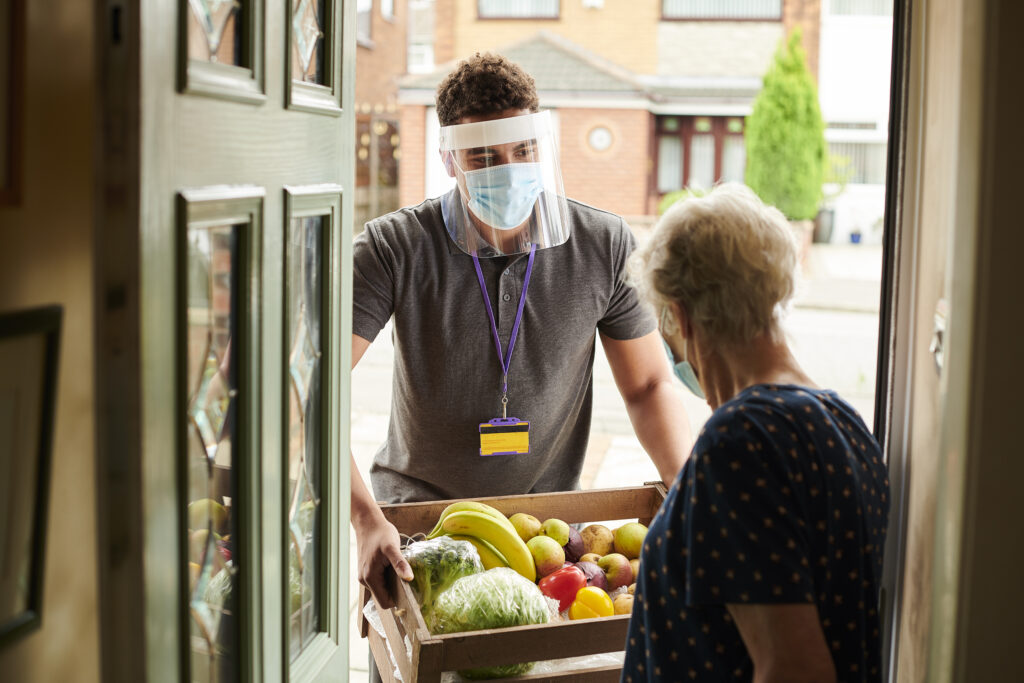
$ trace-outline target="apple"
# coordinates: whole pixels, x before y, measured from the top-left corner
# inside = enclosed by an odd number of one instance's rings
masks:
[[[541,523],[535,516],[525,513],[520,512],[512,515],[509,520],[522,540],[526,542],[540,533],[541,527]]]
[[[560,612],[567,609],[576,597],[577,593],[587,585],[586,578],[582,570],[575,566],[571,565],[557,570],[542,578],[538,583],[538,587],[543,594],[558,601]]]
[[[629,522],[616,529],[614,533],[614,550],[630,559],[638,558],[641,552],[645,536],[647,532],[647,527],[637,522]]]
[[[543,577],[561,568],[565,561],[564,551],[555,539],[544,535],[539,535],[530,539],[526,544],[533,557],[538,576]]]
[[[228,512],[224,506],[209,498],[205,498],[191,502],[188,506],[188,512],[189,528],[194,530],[207,529],[209,519],[214,532],[221,533],[227,532]]]
[[[620,615],[624,614],[628,615],[632,613],[634,598],[634,596],[628,593],[624,593],[617,596],[613,601],[614,615]]]
[[[570,526],[565,522],[559,519],[550,518],[544,521],[541,526],[540,534],[553,538],[560,546],[564,546],[569,542],[570,534]]]
[[[632,583],[628,586],[628,594],[633,595],[635,594],[636,586],[636,582]]]
[[[584,553],[584,549],[581,537],[578,531],[570,525],[569,530],[569,539],[563,546],[567,560],[571,562],[575,562],[579,560],[581,555]]]
[[[583,561],[597,563],[602,555],[595,553],[585,553],[580,557],[578,561],[583,562]]]
[[[610,529],[600,524],[591,524],[583,529],[580,535],[583,543],[585,554],[596,554],[600,557],[610,553],[614,551],[613,543],[614,537]]]
[[[640,559],[631,559],[630,562],[633,577],[632,581],[636,581],[639,576]]]
[[[630,566],[628,558],[619,553],[611,553],[602,557],[598,562],[598,566],[604,571],[608,585],[608,590],[612,591],[622,586],[626,586],[632,582],[632,569]]]
[[[587,585],[593,585],[608,591],[608,584],[604,572],[596,562],[584,561],[580,561],[575,564],[583,571],[587,578]]]

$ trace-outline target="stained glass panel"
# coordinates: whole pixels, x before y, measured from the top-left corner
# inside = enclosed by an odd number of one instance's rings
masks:
[[[191,680],[198,683],[214,683],[236,680],[237,637],[236,633],[238,560],[232,553],[238,533],[233,513],[236,482],[233,465],[238,398],[237,365],[232,355],[232,341],[238,329],[237,254],[238,226],[225,225],[208,228],[196,228],[188,230],[188,275],[186,301],[187,329],[187,446],[188,604],[191,650]]]
[[[290,17],[292,44],[291,78],[294,80],[323,85],[327,83],[326,54],[326,41],[324,33],[326,16],[326,0],[291,0],[291,13]]]
[[[289,339],[288,373],[289,383],[288,446],[289,497],[287,502],[289,559],[289,654],[293,660],[321,629],[321,560],[323,547],[321,537],[321,452],[324,446],[322,436],[323,386],[321,380],[323,372],[321,315],[323,300],[323,244],[324,216],[293,218],[288,230],[287,289],[287,304]]]
[[[190,59],[239,66],[250,66],[245,63],[241,40],[244,26],[244,15],[248,8],[249,3],[241,0],[189,0],[188,5],[187,33],[188,55]]]

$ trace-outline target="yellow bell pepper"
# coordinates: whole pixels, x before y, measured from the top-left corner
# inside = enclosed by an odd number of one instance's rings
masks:
[[[613,602],[608,594],[603,590],[595,586],[587,586],[578,591],[574,600],[569,609],[569,615],[572,620],[602,617],[612,616],[614,612]]]

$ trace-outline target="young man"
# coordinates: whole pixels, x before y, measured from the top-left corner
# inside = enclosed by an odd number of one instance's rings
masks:
[[[353,366],[393,315],[394,319],[395,373],[389,432],[371,467],[372,496],[353,462],[351,517],[357,539],[359,577],[385,609],[393,604],[383,579],[389,565],[408,581],[413,576],[400,552],[398,531],[385,520],[375,500],[395,503],[577,489],[590,429],[595,330],[599,335],[637,435],[666,483],[673,481],[691,447],[689,428],[653,318],[622,279],[634,240],[620,217],[564,198],[549,113],[540,111],[532,77],[500,56],[478,55],[462,63],[439,85],[436,108],[441,125],[441,158],[457,186],[449,194],[372,220],[354,244]]]

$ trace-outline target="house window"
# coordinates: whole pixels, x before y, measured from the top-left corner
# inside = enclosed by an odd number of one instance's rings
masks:
[[[478,0],[478,17],[482,19],[510,18],[521,19],[559,19],[559,0]]]
[[[432,0],[413,0],[407,4],[408,20],[407,71],[412,74],[428,73],[434,69],[434,9]]]
[[[745,19],[780,20],[782,10],[782,0],[662,0],[662,18],[690,20],[697,19],[714,19],[718,20]]]
[[[708,189],[720,181],[743,181],[745,165],[745,152],[742,117],[684,116],[659,116],[656,123],[657,135],[657,146],[656,185],[658,192],[662,194],[687,187]]]
[[[892,16],[893,6],[893,0],[831,0],[829,7],[829,14],[836,15],[888,16]]]
[[[372,40],[371,30],[373,7],[373,0],[357,0],[356,32],[357,42],[368,43]]]
[[[381,0],[380,5],[381,15],[385,18],[390,20],[394,18],[394,0]]]
[[[887,146],[886,142],[829,142],[829,153],[833,160],[833,164],[839,171],[846,182],[853,184],[884,184],[886,180]]]

